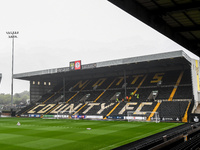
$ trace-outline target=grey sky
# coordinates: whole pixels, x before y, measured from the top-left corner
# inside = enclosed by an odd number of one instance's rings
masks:
[[[162,35],[136,19],[122,10],[112,4],[106,0],[23,0],[2,0],[0,7],[0,73],[2,73],[3,78],[0,87],[0,93],[10,93],[11,73],[11,41],[6,34],[6,31],[19,31],[18,37],[15,41],[15,58],[14,73],[20,73],[40,70],[68,66],[70,61],[78,60],[82,60],[82,64],[86,64],[96,62],[144,55],[184,49],[190,56],[195,57],[182,47]],[[14,80],[14,93],[29,90],[29,82],[18,80]]]

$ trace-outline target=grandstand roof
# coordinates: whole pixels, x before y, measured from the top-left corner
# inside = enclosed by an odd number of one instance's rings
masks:
[[[107,0],[112,3],[138,19],[171,39],[200,57],[200,0],[156,0],[129,0]]]
[[[38,71],[23,73],[18,74],[14,74],[14,78],[16,79],[29,80],[31,81],[36,80],[53,80],[65,77],[67,77],[71,79],[84,78],[84,76],[88,78],[98,77],[102,76],[106,76],[119,75],[123,74],[123,70],[136,74],[139,73],[151,72],[154,71],[163,70],[167,71],[167,69],[178,69],[178,66],[182,68],[186,66],[191,63],[191,59],[185,52],[181,51],[175,51],[173,52],[162,53],[151,55],[149,55],[137,57],[133,57],[121,59],[106,61],[89,64],[82,65],[82,69],[80,70],[72,70],[68,67],[50,69]]]

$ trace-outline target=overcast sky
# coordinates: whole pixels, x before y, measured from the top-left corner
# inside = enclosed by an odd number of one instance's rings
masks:
[[[11,58],[12,40],[8,38],[6,31],[19,31],[18,37],[15,41],[15,47],[14,74],[62,67],[68,67],[70,61],[78,60],[82,60],[82,64],[84,64],[117,59],[166,52],[170,51],[183,50],[191,56],[195,57],[182,47],[141,22],[106,0],[2,0],[0,7],[0,71],[3,77],[0,86],[0,93],[10,93],[11,89]],[[29,90],[29,82],[21,80],[14,80],[14,94],[25,90]]]

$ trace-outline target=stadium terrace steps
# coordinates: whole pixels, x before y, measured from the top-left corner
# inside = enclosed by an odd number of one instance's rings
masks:
[[[109,91],[108,89],[107,91],[103,91],[105,92],[100,96],[99,94],[100,97],[98,99],[94,99],[99,101],[102,102],[109,102],[110,100],[116,92],[116,91],[111,90]],[[98,101],[93,101],[96,102]]]
[[[108,111],[110,112],[106,114],[108,115],[104,116],[104,119],[106,119],[106,117],[110,116],[111,113],[118,107],[120,103],[118,103],[111,109],[113,110]]]
[[[67,103],[68,103],[79,94],[79,91],[77,92],[69,98],[66,102]]]
[[[172,91],[172,92],[168,100],[171,101],[172,101],[178,87],[183,76],[184,71],[183,70],[180,74],[176,83],[173,90]]]
[[[158,102],[154,108],[152,112],[148,118],[147,120],[150,121],[152,117],[153,117],[155,112],[157,112],[157,110],[159,107],[161,103],[162,102]]]
[[[189,114],[188,111],[190,107],[191,103],[190,100],[187,107],[187,108],[183,117],[182,118],[182,122],[185,122],[186,123],[188,119]]]
[[[171,94],[171,92],[173,89],[173,87],[160,87],[156,90],[158,90],[158,94],[156,98],[157,99],[168,99],[170,94]]]
[[[78,86],[81,88],[80,91],[78,91],[70,98],[65,102],[68,103],[70,101],[77,95],[85,88],[87,87],[87,86],[90,82],[91,81],[86,81],[88,82],[84,82],[81,86]]]
[[[99,101],[99,98],[103,97],[102,96],[110,87],[115,81],[117,79],[114,79],[106,88],[94,101],[95,103],[98,99]]]

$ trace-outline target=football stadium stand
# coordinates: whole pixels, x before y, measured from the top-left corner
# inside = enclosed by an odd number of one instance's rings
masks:
[[[187,122],[184,124],[172,129],[168,130],[120,147],[115,149],[173,149],[198,149],[200,146],[199,137],[200,125],[199,121],[200,115],[200,108],[199,61],[191,58],[182,51],[164,53],[137,57],[80,65],[80,61],[75,61],[73,66],[68,67],[58,68],[32,72],[17,74],[13,75],[15,79],[27,80],[30,81],[30,90],[31,104],[17,112],[17,115],[23,117],[36,117],[55,116],[63,112],[71,111],[79,117],[89,119],[106,119],[135,120],[142,117],[146,121],[150,121],[154,119],[155,113],[159,114],[159,121],[166,122]],[[200,57],[200,44],[199,7],[200,3],[199,0],[191,1],[192,0],[179,1],[175,0],[171,1],[138,0],[134,1],[112,0],[107,0],[115,5],[176,42]],[[76,67],[75,62],[79,62]]]
[[[198,78],[199,68],[199,62],[192,59],[182,51],[171,52],[123,59],[96,63],[83,65],[80,70],[72,70],[68,67],[18,74],[13,75],[15,79],[30,80],[30,90],[31,104],[27,107],[17,112],[17,116],[34,117],[41,117],[49,115],[57,115],[58,112],[72,111],[78,114],[78,117],[91,119],[119,119],[126,120],[131,117],[133,120],[139,116],[145,117],[147,122],[155,119],[155,111],[159,114],[159,121],[185,122],[189,122],[192,120],[190,114],[194,113],[198,107],[199,103],[199,82]],[[133,111],[132,116],[127,115],[128,111]]]
[[[80,70],[72,70],[67,67],[19,74],[15,74],[14,79],[30,80],[30,90],[31,104],[16,113],[18,116],[25,117],[58,118],[73,118],[110,120],[147,121],[174,122],[183,122],[186,124],[174,128],[119,147],[114,149],[133,149],[137,150],[148,149],[176,149],[195,148],[199,147],[199,134],[200,128],[199,115],[199,88],[199,62],[190,58],[182,51],[171,52],[123,59],[83,65]],[[65,114],[71,110],[72,114]]]

